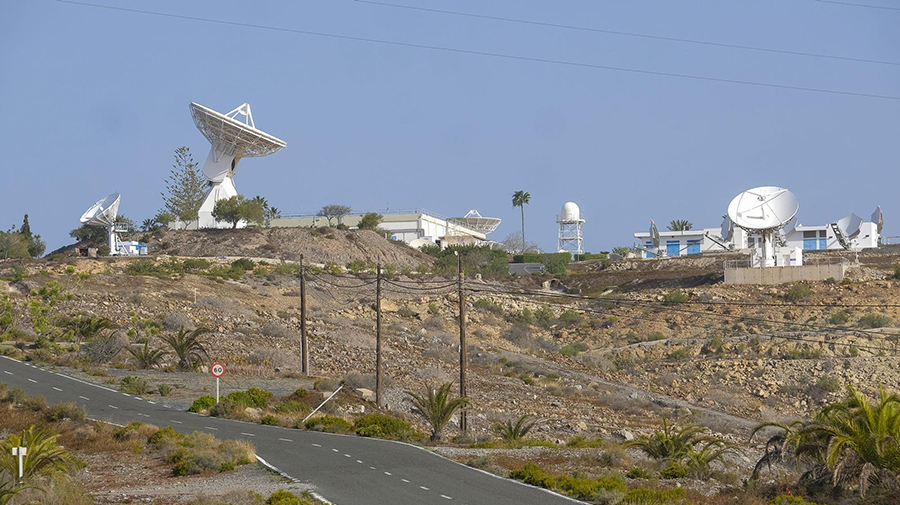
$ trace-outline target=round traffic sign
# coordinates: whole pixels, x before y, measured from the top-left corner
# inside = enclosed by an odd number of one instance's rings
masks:
[[[210,370],[211,374],[215,377],[221,377],[224,373],[225,370],[223,365],[219,363],[215,363],[211,365]]]

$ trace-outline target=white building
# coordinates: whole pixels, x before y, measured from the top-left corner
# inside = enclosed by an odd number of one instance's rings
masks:
[[[705,228],[682,231],[659,231],[659,250],[662,257],[673,257],[710,252],[719,252],[727,250],[727,245],[731,243],[743,244],[741,248],[745,248],[747,243],[746,233],[739,229],[734,229],[734,235],[731,242],[726,242],[718,239],[720,228]],[[649,231],[634,233],[634,237],[639,240],[641,249],[641,258],[654,258],[658,256],[653,251],[653,241]]]

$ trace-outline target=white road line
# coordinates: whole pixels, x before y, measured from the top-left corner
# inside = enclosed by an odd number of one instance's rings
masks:
[[[443,495],[439,495],[443,498],[448,500],[452,500],[452,497],[445,495],[441,494]]]
[[[376,467],[372,466],[368,467],[373,470],[376,470]]]
[[[332,448],[331,450],[334,452],[340,452],[336,449]]]
[[[110,407],[114,409],[117,409],[118,411],[119,408],[113,405],[107,405]]]
[[[127,393],[125,393],[123,392],[122,394],[127,397],[131,397],[131,395]]]
[[[140,397],[134,397],[138,400],[139,400],[143,401],[144,399]]]
[[[384,474],[389,476],[393,475],[389,472],[385,471]]]
[[[344,456],[348,458],[351,458],[351,455],[350,454],[346,454],[345,452]]]
[[[404,479],[402,478],[401,480],[406,483],[410,483],[410,481],[406,479]]]
[[[183,422],[175,420],[170,420],[169,422],[175,423],[178,424],[183,424]]]
[[[204,429],[206,429],[216,431],[219,429],[217,428],[205,426]]]
[[[247,433],[242,432],[241,434],[246,436],[250,436],[252,437],[256,436],[255,434]]]
[[[314,443],[310,445],[313,445],[311,446],[318,447],[323,447],[320,444]]]
[[[431,490],[427,487],[423,486],[419,486],[421,490],[422,489],[426,491],[428,491]]]
[[[359,464],[360,464],[364,463],[360,460],[357,460],[355,461]]]
[[[62,392],[62,390],[60,388],[56,387],[52,387],[52,389],[57,391]]]
[[[84,400],[89,401],[90,399],[84,396],[80,396],[78,397]]]
[[[284,438],[279,438],[280,441],[291,442],[293,442],[293,440]]]
[[[13,373],[8,371],[3,370],[5,371],[3,372],[9,375],[13,375]]]
[[[148,403],[151,404],[155,405],[156,403],[152,401],[147,400]]]
[[[35,383],[37,383],[37,381],[33,379],[30,378],[26,379],[30,382]]]

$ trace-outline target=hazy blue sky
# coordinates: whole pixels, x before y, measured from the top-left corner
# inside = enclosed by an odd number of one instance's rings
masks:
[[[565,201],[577,201],[587,216],[585,247],[593,252],[633,242],[632,233],[680,217],[701,226],[718,226],[729,200],[744,188],[780,184],[798,194],[801,223],[818,225],[853,211],[866,218],[879,203],[886,214],[885,235],[900,235],[900,171],[900,101],[711,82],[426,50],[122,12],[44,0],[0,1],[0,90],[3,118],[0,128],[0,226],[18,225],[24,212],[52,250],[70,241],[67,235],[87,206],[114,190],[123,193],[121,212],[139,222],[157,212],[174,148],[187,144],[201,163],[209,147],[190,119],[188,104],[193,100],[225,113],[245,101],[251,103],[257,126],[287,141],[288,148],[270,157],[243,159],[235,180],[240,193],[264,196],[285,212],[314,212],[326,203],[343,203],[359,210],[423,207],[445,215],[461,215],[471,208],[505,220],[493,237],[498,240],[519,228],[519,212],[509,203],[512,192],[522,188],[533,195],[526,212],[527,235],[549,251],[556,248],[555,216]],[[110,5],[303,30],[539,58],[900,97],[900,67],[660,41],[391,8],[347,0],[247,1],[93,1]],[[815,1],[613,0],[393,0],[411,5],[673,37],[900,62],[900,11],[846,6]]]

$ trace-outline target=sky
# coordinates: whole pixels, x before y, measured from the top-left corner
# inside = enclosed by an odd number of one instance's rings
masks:
[[[556,250],[556,217],[565,201],[578,202],[585,216],[585,249],[594,252],[634,243],[633,233],[675,219],[688,219],[697,227],[718,227],[731,199],[745,189],[766,184],[790,188],[799,198],[801,224],[824,224],[854,212],[867,219],[878,203],[885,209],[885,236],[900,235],[900,169],[900,9],[878,9],[818,1],[610,0],[383,0],[389,3],[597,29],[889,62],[884,64],[748,50],[469,17],[347,0],[245,1],[223,0],[90,0],[97,4],[284,29],[276,30],[114,10],[49,0],[3,0],[0,4],[0,91],[3,119],[0,123],[0,229],[20,224],[24,213],[52,250],[72,242],[68,235],[86,208],[112,191],[122,192],[120,212],[139,223],[162,208],[161,195],[177,146],[189,146],[197,162],[204,161],[210,145],[194,126],[187,107],[192,100],[224,113],[249,101],[257,127],[288,142],[286,148],[270,157],[242,159],[234,181],[240,194],[264,196],[284,213],[313,213],[328,203],[346,204],[359,211],[423,208],[445,216],[463,215],[471,208],[504,221],[491,238],[498,241],[520,228],[520,210],[511,206],[511,193],[523,189],[532,195],[525,209],[526,236],[548,251]],[[796,87],[804,90],[685,78],[597,67],[610,67]],[[887,98],[816,92],[811,88],[882,96]],[[372,40],[454,49],[464,52],[379,43]],[[900,7],[894,0],[879,0],[882,6]],[[531,59],[506,58],[475,53],[492,53]]]

